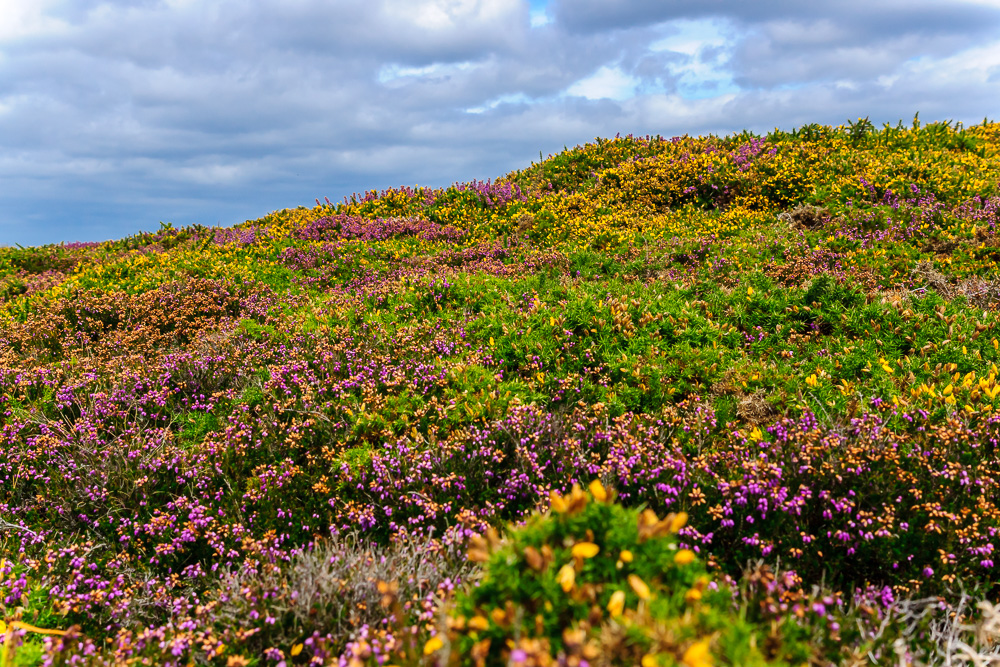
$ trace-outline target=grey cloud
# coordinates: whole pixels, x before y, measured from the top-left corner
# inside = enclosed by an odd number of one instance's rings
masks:
[[[772,87],[846,78],[862,80],[891,72],[894,67],[916,56],[942,56],[961,51],[974,39],[995,37],[1000,27],[1000,10],[969,2],[843,0],[815,2],[780,0],[749,2],[737,0],[554,0],[553,12],[559,25],[578,34],[629,32],[657,24],[667,27],[680,20],[717,19],[730,25],[734,38],[725,48],[730,51],[728,66],[737,84],[746,87]]]
[[[828,81],[846,78],[857,80],[873,78],[888,72],[920,51],[916,38],[901,39],[868,45],[840,44],[834,46],[804,42],[790,44],[777,42],[762,35],[751,35],[734,50],[730,60],[737,83],[745,87],[770,87],[818,81]]]
[[[611,29],[627,29],[675,20],[730,15],[744,3],[721,0],[553,0],[551,11],[558,24],[573,32],[583,33],[607,31]]]
[[[559,24],[574,32],[603,32],[614,29],[626,29],[685,19],[724,18],[748,25],[783,20],[806,21],[829,18],[840,24],[848,24],[870,36],[897,34],[915,31],[979,32],[997,23],[997,11],[965,0],[945,2],[933,0],[821,0],[806,2],[799,0],[762,0],[751,2],[744,0],[552,0],[552,13]]]
[[[920,55],[933,64],[974,44],[984,44],[997,11],[923,0],[910,4],[848,0],[844,3],[599,0],[552,0],[553,23],[531,29],[526,0],[285,0],[186,2],[172,9],[164,2],[82,0],[61,5],[62,30],[0,41],[0,244],[120,237],[167,220],[175,223],[232,224],[279,208],[310,203],[313,198],[415,183],[439,187],[458,180],[494,177],[528,164],[533,157],[617,132],[642,134],[725,133],[869,116],[877,123],[920,116],[978,120],[1000,103],[996,69],[933,77],[913,64]],[[567,88],[603,67],[616,68],[640,81],[636,97],[622,101],[565,97]],[[651,45],[685,29],[679,19],[714,18],[727,39],[690,54],[651,49]],[[711,68],[712,80],[690,84],[691,68]],[[676,91],[697,86],[706,99],[686,99]],[[734,80],[743,90],[712,89]]]
[[[656,87],[661,93],[672,93],[676,91],[679,77],[675,72],[675,68],[691,60],[687,55],[667,52],[651,54],[642,57],[628,69],[629,73],[639,78],[645,83]]]
[[[969,46],[970,34],[962,31],[954,32],[949,29],[936,31],[926,28],[898,34],[888,33],[874,38],[846,24],[839,24],[827,19],[812,21],[798,21],[784,20],[767,22],[751,27],[731,51],[730,66],[737,83],[745,87],[766,87],[843,79],[859,81],[890,73],[897,67],[914,57],[945,56],[958,52]],[[1000,12],[994,12],[993,24]]]

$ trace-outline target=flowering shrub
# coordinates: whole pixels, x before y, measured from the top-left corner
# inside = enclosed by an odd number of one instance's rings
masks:
[[[587,494],[577,485],[565,496],[552,493],[550,513],[534,516],[500,541],[494,533],[472,540],[469,560],[486,562],[483,579],[467,593],[460,594],[448,623],[447,646],[441,635],[428,640],[427,652],[457,653],[458,663],[471,658],[476,664],[579,664],[583,663],[705,666],[719,659],[729,664],[756,665],[768,662],[756,647],[753,629],[731,612],[732,594],[712,581],[694,552],[678,547],[676,533],[687,522],[684,512],[659,518],[650,510],[624,510],[596,480]]]
[[[588,658],[595,649],[620,661],[701,664],[738,660],[832,663],[987,659],[998,583],[1000,388],[1000,236],[1000,124],[874,127],[864,119],[841,126],[723,137],[615,137],[567,150],[505,177],[438,188],[401,187],[273,213],[228,229],[171,226],[108,243],[0,249],[0,559],[0,637],[18,661],[232,665],[421,663]],[[691,518],[676,534],[637,543],[638,513]],[[544,512],[598,478],[621,506],[588,500],[577,512]],[[455,559],[481,540],[518,564],[489,566]],[[694,606],[681,598],[703,575],[719,586]],[[647,555],[618,570],[611,549]],[[650,588],[641,609],[629,573]],[[372,578],[347,573],[377,558]],[[681,568],[670,558],[689,551],[697,559]],[[528,545],[550,565],[533,570]],[[477,615],[494,625],[469,629]]]

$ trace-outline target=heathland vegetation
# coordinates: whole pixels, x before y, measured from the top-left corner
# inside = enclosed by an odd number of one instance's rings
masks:
[[[1000,123],[875,126],[863,119],[845,125],[716,137],[615,137],[566,150],[500,179],[436,189],[403,187],[274,213],[229,229],[172,226],[115,241],[0,250],[0,664],[147,665],[661,665],[989,664],[1000,636],[1000,464],[1000,329]]]

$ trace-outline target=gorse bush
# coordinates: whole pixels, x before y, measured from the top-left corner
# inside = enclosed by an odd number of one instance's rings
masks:
[[[171,226],[114,242],[0,249],[0,616],[7,660],[107,664],[225,665],[502,663],[735,664],[929,664],[988,659],[998,585],[999,481],[1000,125],[935,123],[877,127],[861,119],[841,126],[702,137],[617,136],[566,150],[501,178],[437,188],[393,188],[281,211],[227,229]],[[596,479],[617,495],[613,504],[572,489]],[[654,538],[641,531],[684,514],[689,523]]]
[[[756,630],[733,613],[732,592],[713,581],[693,551],[678,547],[676,533],[686,523],[686,514],[670,514],[660,520],[651,510],[628,510],[617,504],[600,483],[594,481],[588,494],[575,485],[566,497],[553,493],[550,513],[532,515],[525,525],[511,531],[502,541],[493,534],[473,540],[469,559],[486,562],[482,580],[467,592],[458,595],[449,621],[448,652],[441,637],[430,640],[429,647],[453,654],[458,664],[471,658],[478,664],[567,664],[684,665],[694,667],[715,664],[763,665],[768,663],[751,638]]]
[[[469,561],[484,563],[480,580],[458,593],[437,633],[424,644],[423,654],[439,664],[520,665],[668,665],[672,666],[745,665],[862,664],[902,657],[909,664],[948,664],[949,660],[991,661],[997,659],[1000,617],[991,603],[981,601],[975,614],[962,594],[954,611],[942,606],[938,598],[896,601],[888,589],[860,591],[848,602],[838,593],[816,586],[804,592],[800,575],[792,571],[774,572],[762,561],[746,569],[738,580],[710,574],[697,554],[680,546],[678,534],[689,518],[683,512],[659,518],[652,510],[622,507],[598,480],[591,483],[587,494],[576,484],[565,497],[552,493],[550,511],[534,514],[502,537],[492,530],[470,541]],[[975,615],[975,622],[961,621]]]

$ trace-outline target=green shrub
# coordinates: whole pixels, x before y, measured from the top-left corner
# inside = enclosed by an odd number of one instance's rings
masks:
[[[479,584],[458,596],[449,620],[448,643],[439,635],[428,642],[425,653],[446,652],[453,660],[480,665],[525,664],[605,664],[701,667],[716,664],[747,665],[786,664],[778,657],[768,660],[757,646],[764,646],[762,633],[735,613],[732,590],[714,581],[694,552],[679,547],[677,532],[688,519],[684,512],[659,519],[651,509],[628,509],[616,503],[596,480],[587,494],[578,485],[565,497],[552,493],[550,512],[533,514],[524,525],[515,528],[502,540],[494,533],[472,540],[469,559],[485,563],[485,573]]]

